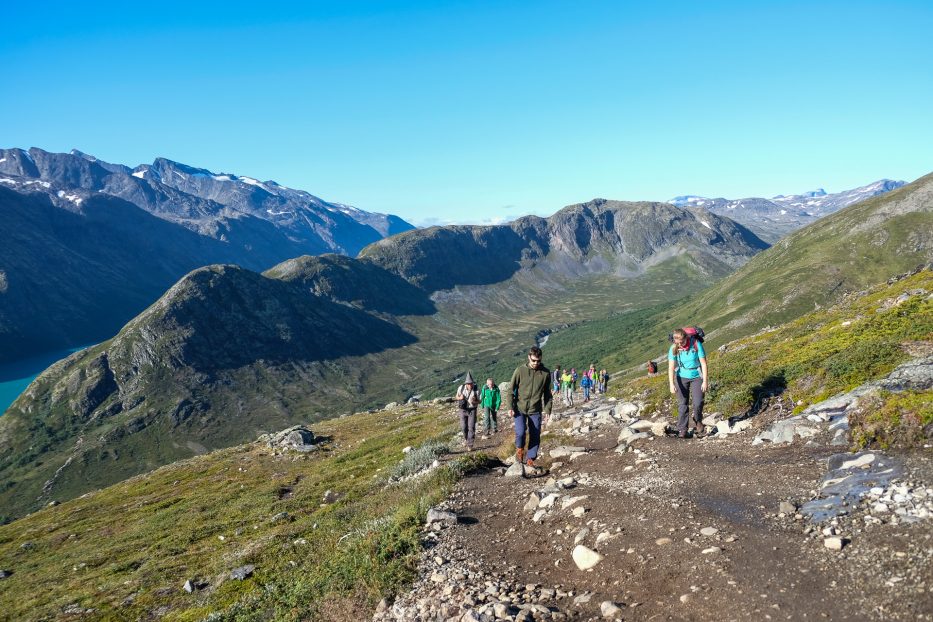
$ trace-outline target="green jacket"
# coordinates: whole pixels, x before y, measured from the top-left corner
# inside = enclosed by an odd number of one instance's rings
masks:
[[[497,385],[490,389],[488,386],[484,385],[480,393],[481,406],[485,408],[490,408],[494,410],[499,410],[501,403],[501,394]]]
[[[506,409],[518,411],[522,413],[541,413],[550,416],[552,407],[552,395],[550,371],[542,365],[537,369],[531,369],[526,363],[518,367],[513,374],[506,399]]]

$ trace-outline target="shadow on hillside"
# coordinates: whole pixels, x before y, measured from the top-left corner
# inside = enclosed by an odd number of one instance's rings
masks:
[[[768,376],[757,385],[751,388],[751,392],[753,399],[753,407],[740,419],[747,419],[755,416],[767,408],[772,398],[783,394],[787,387],[786,379],[783,371],[779,371]]]

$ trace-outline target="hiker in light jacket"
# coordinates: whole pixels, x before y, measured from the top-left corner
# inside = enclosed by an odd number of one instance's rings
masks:
[[[561,377],[561,393],[566,407],[567,406],[574,406],[573,391],[573,377],[570,371],[565,371]]]
[[[480,402],[484,412],[484,431],[486,434],[498,432],[497,412],[501,405],[501,396],[499,388],[494,382],[492,378],[488,378],[483,388],[480,393]]]
[[[477,408],[480,402],[479,392],[477,391],[475,382],[470,372],[468,372],[463,384],[458,389],[455,399],[457,402],[462,431],[464,436],[464,443],[468,451],[472,451],[475,437],[475,429]]]
[[[677,328],[672,333],[673,342],[668,354],[669,365],[668,370],[670,391],[678,398],[678,436],[685,439],[688,434],[688,426],[696,429],[695,435],[700,436],[705,435],[705,425],[701,422],[704,403],[704,396],[708,388],[708,370],[706,357],[702,342],[694,337],[689,337],[683,329]],[[692,416],[688,417],[688,401],[692,401]]]
[[[550,416],[552,408],[552,400],[550,371],[542,364],[542,350],[536,346],[529,349],[527,362],[516,369],[510,381],[506,400],[509,413],[513,418],[515,430],[516,461],[534,468],[539,449],[543,416]],[[526,431],[528,448],[525,453]]]

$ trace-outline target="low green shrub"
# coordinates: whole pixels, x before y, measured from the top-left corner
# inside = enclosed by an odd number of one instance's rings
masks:
[[[862,400],[858,410],[849,417],[852,441],[855,447],[862,448],[871,447],[909,449],[917,448],[933,440],[933,389],[924,391],[909,391],[894,394],[885,392]]]

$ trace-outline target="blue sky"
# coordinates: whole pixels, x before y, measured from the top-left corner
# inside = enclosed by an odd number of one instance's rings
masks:
[[[106,160],[134,165],[162,156],[213,170],[269,179],[366,210],[395,213],[415,222],[489,222],[529,213],[550,214],[565,205],[599,197],[628,200],[664,200],[680,194],[738,197],[797,193],[819,187],[835,192],[884,178],[912,180],[933,170],[933,2],[560,2],[106,3],[9,3],[0,22],[0,145],[62,151],[77,148]]]

